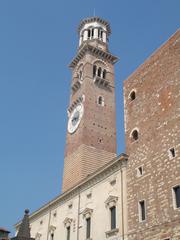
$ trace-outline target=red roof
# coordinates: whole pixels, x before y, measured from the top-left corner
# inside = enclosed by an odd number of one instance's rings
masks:
[[[4,228],[0,227],[0,231],[10,233],[10,231],[9,231]]]

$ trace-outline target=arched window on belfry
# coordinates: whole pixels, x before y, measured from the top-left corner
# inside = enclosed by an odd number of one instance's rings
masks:
[[[105,79],[107,78],[107,66],[103,63],[105,62],[100,61],[96,61],[95,63],[94,61],[93,68],[93,78],[97,77]]]
[[[94,28],[92,28],[91,33],[92,39],[94,36]]]
[[[98,75],[97,73],[98,77],[101,77],[102,70],[100,66],[98,69]]]
[[[101,41],[103,37],[103,30],[104,29],[100,28],[98,30],[98,37]]]
[[[97,66],[95,65],[93,65],[93,77],[95,77],[97,72]]]
[[[94,28],[90,27],[87,29],[88,34],[88,38],[89,40],[94,38]]]
[[[79,72],[79,80],[81,80],[82,82],[83,74],[81,69]]]
[[[88,29],[88,39],[90,39],[91,35],[91,31],[92,30]]]
[[[103,72],[103,79],[107,78],[106,77],[106,69],[104,69]]]

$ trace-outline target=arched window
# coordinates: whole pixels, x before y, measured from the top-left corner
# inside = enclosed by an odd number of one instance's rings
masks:
[[[92,29],[91,31],[92,39],[94,36],[94,29]]]
[[[102,40],[103,36],[103,31],[101,29],[100,33],[100,37]]]
[[[93,77],[97,76],[96,75],[97,67],[96,65],[93,65]]]
[[[79,79],[82,80],[82,71],[80,69],[79,75]]]
[[[103,79],[107,78],[106,77],[106,70],[104,68],[103,73]]]
[[[136,96],[136,92],[134,90],[130,92],[132,93],[129,94],[130,101],[131,101],[135,100]]]
[[[103,31],[102,28],[99,28],[98,31],[98,38],[101,39],[102,39],[103,35]]]
[[[104,98],[101,96],[99,96],[98,99],[97,103],[98,101],[98,105],[103,106],[104,106]]]
[[[132,131],[131,136],[134,141],[138,140],[139,136],[139,134],[137,130],[136,129]]]
[[[98,75],[97,73],[98,77],[101,77],[101,74],[102,70],[100,66],[98,69]]]
[[[91,31],[92,30],[88,29],[88,39],[90,39],[91,35]]]

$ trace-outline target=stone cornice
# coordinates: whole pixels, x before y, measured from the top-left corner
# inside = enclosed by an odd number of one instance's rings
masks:
[[[114,173],[118,171],[127,165],[128,155],[127,155],[123,153],[113,159],[102,167],[97,170],[97,171],[90,175],[74,187],[63,193],[59,195],[54,199],[49,202],[39,209],[31,214],[29,217],[30,221],[37,218],[38,217],[45,213],[50,212],[58,206],[69,200],[80,192],[84,191],[84,190],[89,188],[94,185],[103,180]],[[15,224],[15,228],[18,228],[21,222],[17,222],[19,223]]]
[[[81,30],[86,23],[97,22],[98,22],[106,26],[108,35],[112,34],[111,33],[111,30],[110,25],[108,21],[104,20],[99,17],[95,16],[97,17],[92,17],[84,19],[80,22],[78,29],[78,32],[79,34]]]
[[[111,194],[105,202],[106,207],[110,207],[115,206],[117,201],[118,201],[118,197],[116,196],[111,196]]]
[[[69,227],[70,226],[72,221],[73,221],[73,219],[66,217],[64,221],[64,223],[65,227]]]
[[[87,208],[82,212],[82,214],[84,218],[88,218],[92,215],[93,209]]]
[[[115,64],[117,62],[118,58],[110,53],[106,51],[104,51],[99,48],[93,47],[93,46],[86,43],[85,43],[83,47],[79,50],[76,56],[72,61],[69,66],[69,67],[73,69],[84,56],[86,53],[90,53],[94,55],[99,58],[103,59],[113,64]]]
[[[56,229],[57,228],[53,225],[50,225],[48,230],[49,230],[50,233],[53,233]]]

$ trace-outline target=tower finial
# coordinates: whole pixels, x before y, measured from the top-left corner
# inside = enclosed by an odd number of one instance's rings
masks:
[[[29,214],[29,209],[25,209],[24,213],[25,211],[25,214]]]
[[[23,218],[18,232],[17,237],[21,238],[22,237],[27,239],[27,240],[31,238],[30,235],[30,230],[29,221],[29,217],[28,213],[29,215],[29,210],[27,209],[25,209],[24,214],[24,218]]]
[[[95,9],[94,7],[93,15],[95,18]]]
[[[30,232],[29,216],[29,209],[25,209],[24,214],[24,216],[19,227],[19,229],[17,234],[18,235],[10,239],[13,240],[35,240],[35,239],[31,237]]]

